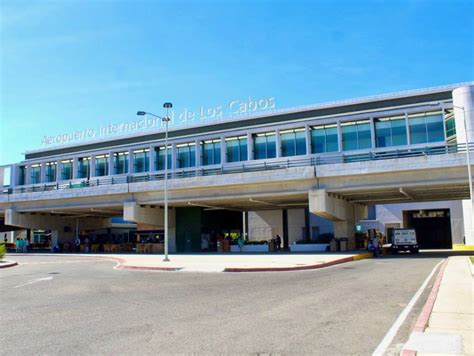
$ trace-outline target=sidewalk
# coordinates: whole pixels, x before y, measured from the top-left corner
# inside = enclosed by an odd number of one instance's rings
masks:
[[[354,253],[323,253],[301,254],[195,254],[169,255],[170,262],[163,262],[163,255],[112,254],[42,254],[39,256],[98,258],[116,261],[119,264],[114,268],[128,270],[182,271],[193,272],[259,272],[282,271],[291,271],[311,269],[315,269],[352,261],[360,259],[372,257],[371,253],[352,252]],[[34,254],[26,254],[30,257]],[[9,256],[13,258],[14,254]]]
[[[411,353],[419,356],[426,355],[453,354],[474,355],[473,343],[474,327],[473,300],[473,271],[469,257],[460,256],[449,258],[445,267],[433,307],[425,330],[414,330],[405,346],[404,350],[411,350]],[[406,351],[402,354],[410,354]]]

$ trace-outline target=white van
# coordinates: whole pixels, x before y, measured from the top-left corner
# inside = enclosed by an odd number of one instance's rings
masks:
[[[394,229],[393,232],[392,242],[391,249],[392,253],[397,253],[400,251],[408,251],[412,253],[419,253],[419,247],[417,242],[416,233],[415,229]]]

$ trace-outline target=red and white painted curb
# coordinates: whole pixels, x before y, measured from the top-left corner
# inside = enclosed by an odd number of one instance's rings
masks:
[[[438,293],[441,282],[446,266],[448,262],[449,258],[444,261],[439,270],[435,280],[431,291],[420,313],[410,334],[410,335],[415,332],[423,333],[429,323],[429,319],[431,315]],[[402,349],[400,353],[401,356],[415,356],[418,351],[406,349]]]
[[[0,264],[0,269],[13,267],[18,265],[18,263],[14,261],[6,261],[6,260],[1,263]]]

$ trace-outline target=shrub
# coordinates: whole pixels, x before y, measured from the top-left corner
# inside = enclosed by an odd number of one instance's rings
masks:
[[[0,260],[2,260],[6,253],[6,245],[3,243],[1,243],[0,246]]]

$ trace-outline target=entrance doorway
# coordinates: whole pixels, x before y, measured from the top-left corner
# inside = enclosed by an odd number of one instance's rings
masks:
[[[421,249],[448,249],[452,248],[452,241],[451,228],[450,213],[450,209],[440,209],[436,210],[426,210],[404,211],[403,214],[405,227],[415,229],[420,250]]]

